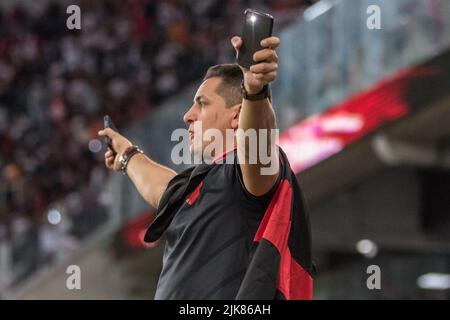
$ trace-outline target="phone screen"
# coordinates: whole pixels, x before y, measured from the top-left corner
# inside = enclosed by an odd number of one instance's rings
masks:
[[[241,66],[247,68],[256,63],[253,59],[253,56],[255,52],[263,49],[260,44],[262,40],[271,36],[273,27],[273,17],[269,14],[258,12],[247,8],[244,13],[244,22],[242,34],[242,45],[237,56],[237,63]]]

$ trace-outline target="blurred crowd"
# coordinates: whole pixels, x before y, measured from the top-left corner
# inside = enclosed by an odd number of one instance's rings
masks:
[[[61,1],[47,2],[45,6],[35,4],[32,9],[18,5],[0,10],[0,252],[3,244],[8,244],[7,255],[18,281],[43,264],[53,261],[57,253],[73,248],[107,218],[105,203],[97,199],[107,177],[103,164],[103,150],[96,133],[102,126],[103,114],[109,114],[119,128],[124,128],[146,115],[168,96],[172,95],[189,83],[199,79],[210,65],[232,61],[234,53],[229,41],[232,35],[240,33],[242,14],[246,6],[272,13],[277,20],[277,28],[281,28],[297,17],[309,1],[295,0],[240,1],[203,0],[199,1],[177,0],[125,1],[78,1],[81,11],[81,30],[68,30],[66,26],[67,12]]]

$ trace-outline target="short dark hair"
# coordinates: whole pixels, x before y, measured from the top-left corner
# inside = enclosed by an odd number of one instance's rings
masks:
[[[211,67],[208,69],[202,81],[215,77],[219,77],[223,80],[216,89],[216,93],[224,98],[227,108],[238,104],[242,102],[243,97],[241,89],[241,85],[243,78],[243,74],[241,68],[236,64],[220,64]]]

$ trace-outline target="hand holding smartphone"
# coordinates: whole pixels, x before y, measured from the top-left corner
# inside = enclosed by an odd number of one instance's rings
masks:
[[[260,44],[261,41],[272,36],[273,23],[274,19],[270,14],[263,13],[250,9],[246,9],[244,13],[244,23],[241,37],[242,41],[242,45],[238,52],[236,60],[239,65],[246,68],[250,68],[250,66],[257,63],[253,59],[254,53],[264,48]]]
[[[116,127],[112,121],[109,115],[105,115],[104,118],[104,128],[110,128],[115,131],[118,132],[117,128]],[[104,141],[106,146],[109,147],[112,151],[114,156],[117,154],[112,145],[111,140],[108,136],[105,136]]]

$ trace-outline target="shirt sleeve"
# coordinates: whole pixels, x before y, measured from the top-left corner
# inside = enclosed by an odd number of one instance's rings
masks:
[[[273,187],[265,194],[260,196],[256,196],[250,193],[245,186],[242,175],[242,172],[238,160],[237,153],[235,153],[234,160],[234,173],[238,182],[237,184],[241,195],[242,200],[250,204],[260,206],[266,208],[272,199],[280,183],[281,177],[281,164],[282,166],[281,158],[279,158],[280,164],[280,168],[277,179]]]

